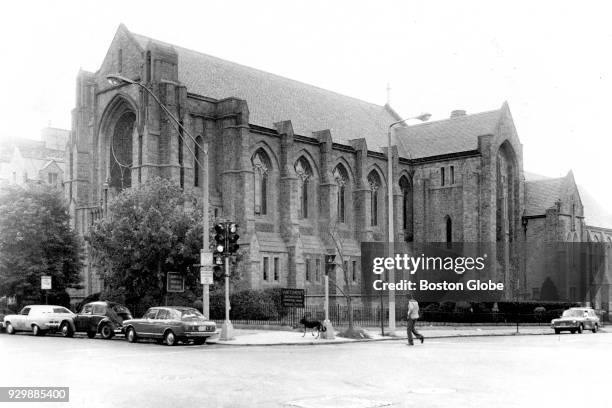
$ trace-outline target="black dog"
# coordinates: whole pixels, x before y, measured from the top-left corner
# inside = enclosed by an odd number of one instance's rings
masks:
[[[317,333],[316,339],[317,338],[319,338],[321,332],[325,332],[326,331],[326,327],[319,321],[308,321],[305,315],[300,321],[301,324],[304,325],[304,332],[303,337],[304,337],[306,333],[306,329],[312,329],[311,333],[314,337],[314,332],[316,329]]]

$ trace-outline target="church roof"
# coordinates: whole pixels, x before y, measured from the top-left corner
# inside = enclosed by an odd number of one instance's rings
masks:
[[[525,211],[526,215],[541,215],[545,214],[546,209],[553,207],[556,201],[563,198],[564,191],[568,183],[574,183],[577,187],[580,201],[583,207],[583,212],[586,224],[590,226],[605,228],[612,228],[612,215],[582,186],[575,183],[572,172],[570,172],[565,177],[551,178],[524,171],[525,179]]]
[[[581,200],[583,204],[583,208],[586,224],[590,226],[605,228],[612,228],[612,215],[586,190],[580,185],[578,185]]]
[[[172,45],[137,34],[130,33],[142,48],[146,49],[149,42],[171,47],[177,52],[179,61],[178,70],[179,81],[187,87],[188,92],[216,99],[236,97],[247,101],[250,115],[249,120],[251,124],[273,129],[275,122],[291,120],[295,134],[311,136],[312,132],[329,129],[335,142],[347,144],[350,139],[365,138],[370,150],[377,150],[386,143],[387,126],[398,119],[389,108],[350,97],[320,88],[188,49]]]
[[[429,122],[415,125],[396,128],[395,135],[400,156],[414,159],[475,150],[478,150],[478,136],[496,133],[504,107],[500,109],[473,114],[453,117],[443,120]]]
[[[565,180],[565,176],[560,178],[551,178],[527,181],[525,183],[525,213],[527,216],[534,215],[541,215],[545,214],[547,209],[554,207],[557,200],[561,199],[562,189]]]

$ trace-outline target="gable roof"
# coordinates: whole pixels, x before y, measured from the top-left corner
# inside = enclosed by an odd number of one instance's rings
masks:
[[[606,228],[612,228],[612,214],[600,204],[596,200],[585,188],[578,184],[581,199],[583,204],[583,208],[586,224],[590,226]]]
[[[502,116],[502,111],[505,105],[500,109],[473,114],[453,117],[447,119],[409,126],[398,127],[395,132],[395,136],[400,156],[414,159],[475,150],[478,150],[478,136],[496,133]]]
[[[533,173],[524,172],[525,178],[525,199],[526,203],[525,210],[526,215],[540,215],[545,214],[546,209],[553,207],[558,199],[561,199],[565,189],[569,183],[573,183],[577,187],[580,202],[582,203],[585,222],[589,226],[605,228],[612,228],[612,214],[601,205],[583,186],[575,182],[572,171],[570,171],[565,177],[555,178],[551,178]]]
[[[534,215],[541,215],[545,214],[547,209],[554,207],[557,200],[561,199],[562,188],[565,181],[565,177],[553,178],[525,181],[525,215],[529,216]]]
[[[187,87],[188,92],[216,99],[236,97],[247,101],[250,115],[249,120],[251,124],[273,129],[275,122],[291,120],[295,134],[310,136],[312,132],[330,129],[334,142],[347,144],[350,139],[365,138],[370,150],[375,150],[386,144],[386,134],[388,125],[398,119],[391,109],[283,77],[156,40],[128,31],[142,49],[146,49],[149,42],[172,48],[178,53],[178,80]]]

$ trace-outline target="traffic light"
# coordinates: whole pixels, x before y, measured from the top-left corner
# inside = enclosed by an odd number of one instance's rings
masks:
[[[227,247],[227,231],[225,225],[220,223],[214,226],[215,234],[214,238],[216,242],[215,247],[215,254],[225,254]]]
[[[221,279],[224,275],[224,263],[223,258],[221,254],[215,254],[213,261],[214,262],[213,269],[213,274],[214,278],[219,279]]]
[[[325,274],[327,275],[332,274],[336,266],[335,261],[336,255],[334,254],[330,254],[325,256]]]
[[[231,254],[236,253],[239,248],[239,244],[237,243],[239,236],[237,233],[238,228],[238,224],[233,223],[229,223],[227,230],[228,231],[227,236],[227,252]]]

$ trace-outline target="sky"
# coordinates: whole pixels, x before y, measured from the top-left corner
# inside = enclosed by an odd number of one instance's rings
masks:
[[[507,100],[523,147],[524,170],[556,178],[573,169],[577,181],[605,207],[612,210],[609,162],[612,158],[609,114],[612,91],[612,25],[609,20],[612,4],[605,1],[410,1],[205,1],[80,1],[6,2],[0,21],[0,77],[2,81],[0,104],[0,138],[22,137],[38,138],[43,126],[71,128],[70,112],[75,103],[75,79],[80,68],[96,72],[120,22],[131,31],[378,104],[386,103],[390,84],[390,103],[404,118],[428,111],[435,120],[447,118],[453,109],[463,109],[470,113],[497,109]]]

